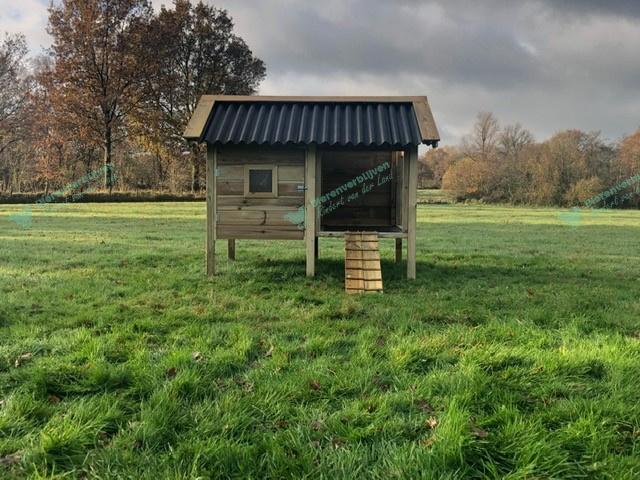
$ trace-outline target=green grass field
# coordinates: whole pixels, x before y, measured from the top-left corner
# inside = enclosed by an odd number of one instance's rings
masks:
[[[403,279],[405,266],[393,264],[393,241],[382,241],[384,295],[348,296],[343,293],[343,246],[339,240],[321,239],[317,278],[304,278],[304,242],[238,241],[236,262],[227,261],[225,242],[218,242],[220,276],[210,281],[204,275],[204,203],[157,204],[76,204],[35,213],[29,229],[8,220],[23,206],[0,206],[0,478],[340,478],[639,478],[640,469],[640,212],[582,213],[577,226],[566,225],[556,209],[449,206],[419,206],[418,279],[412,284]]]
[[[447,204],[455,202],[454,195],[450,192],[445,190],[439,189],[419,189],[417,193],[417,199],[420,204]]]

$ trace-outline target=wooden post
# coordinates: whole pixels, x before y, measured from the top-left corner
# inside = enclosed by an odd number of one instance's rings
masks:
[[[405,163],[408,167],[408,186],[407,217],[407,278],[411,280],[416,279],[416,251],[417,209],[417,188],[418,146],[412,146],[406,153]]]
[[[228,239],[228,258],[231,260],[235,260],[235,255],[236,251],[235,246],[235,239]]]
[[[215,263],[215,250],[216,228],[216,180],[215,176],[216,168],[216,149],[211,145],[207,144],[206,177],[206,192],[207,206],[206,210],[207,222],[206,257],[207,275],[210,277],[216,274]]]
[[[402,167],[402,188],[401,197],[402,201],[401,210],[401,217],[403,233],[408,231],[408,205],[409,179],[408,156],[408,151],[405,151],[403,156]]]
[[[396,238],[395,241],[395,262],[397,263],[401,263],[402,259],[402,238]]]
[[[316,197],[320,197],[322,194],[321,178],[322,176],[321,168],[322,160],[322,152],[316,154],[316,172],[315,191]],[[315,214],[316,221],[316,236],[321,229],[321,208],[315,208],[316,216]],[[317,249],[316,251],[316,258],[317,256]]]
[[[313,203],[316,197],[316,145],[310,145],[306,151],[305,160],[305,233],[306,255],[306,274],[309,278],[315,276],[315,260],[316,220],[316,210]]]

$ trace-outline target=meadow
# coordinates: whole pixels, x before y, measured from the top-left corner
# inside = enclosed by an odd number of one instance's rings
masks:
[[[227,261],[225,241],[217,243],[219,276],[210,280],[204,274],[205,203],[124,203],[120,204],[73,204],[33,210],[32,223],[20,225],[9,218],[25,209],[20,205],[0,205],[0,478],[100,478],[161,479],[198,478],[511,478],[639,478],[640,470],[640,211],[568,214],[557,209],[451,205],[419,206],[417,279],[414,283],[404,280],[405,265],[395,265],[393,241],[381,241],[385,293],[351,297],[344,294],[343,245],[338,239],[321,239],[317,278],[305,278],[304,242],[237,241],[237,261]]]

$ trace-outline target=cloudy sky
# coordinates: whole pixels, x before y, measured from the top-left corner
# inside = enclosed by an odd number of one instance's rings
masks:
[[[228,9],[235,21],[238,32],[267,64],[268,76],[261,89],[261,94],[315,95],[428,95],[445,145],[455,143],[469,130],[477,111],[493,111],[503,124],[521,122],[540,140],[561,129],[572,128],[601,131],[606,138],[613,140],[640,127],[640,0],[540,0],[522,1],[498,0],[321,0],[216,0],[215,5]],[[36,52],[50,43],[45,30],[48,0],[0,0],[0,31],[22,32],[27,35],[31,49]],[[171,0],[153,0],[156,7]]]

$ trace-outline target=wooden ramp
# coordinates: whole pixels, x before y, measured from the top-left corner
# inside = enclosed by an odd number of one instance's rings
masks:
[[[381,271],[379,246],[377,233],[365,232],[345,232],[345,288],[347,293],[382,292],[383,288]]]

